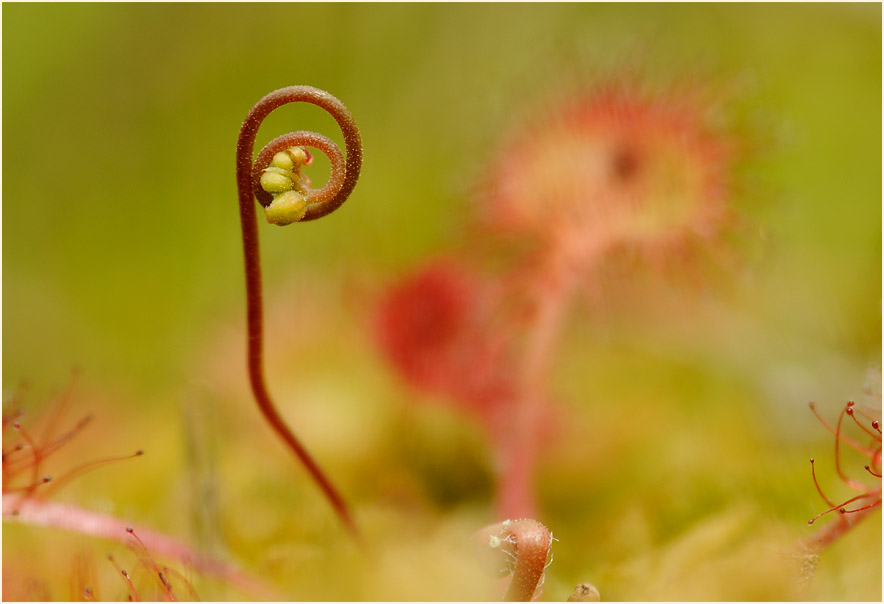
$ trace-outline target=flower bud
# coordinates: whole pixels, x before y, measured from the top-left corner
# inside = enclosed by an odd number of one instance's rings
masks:
[[[269,168],[261,175],[260,182],[261,186],[267,193],[279,193],[292,190],[293,185],[292,181],[290,177],[279,173],[275,170]]]
[[[263,170],[264,173],[269,173],[276,174],[288,177],[291,177],[292,171],[275,166],[271,165]]]
[[[287,150],[290,160],[295,164],[300,165],[304,165],[308,164],[310,157],[306,150],[300,147],[292,147]]]
[[[273,157],[270,165],[281,169],[285,171],[290,171],[294,168],[294,163],[289,153],[285,152],[278,152]]]
[[[307,206],[307,202],[304,196],[294,191],[289,191],[277,196],[276,196],[269,206],[265,208],[265,214],[269,223],[284,226],[298,221],[305,216]]]

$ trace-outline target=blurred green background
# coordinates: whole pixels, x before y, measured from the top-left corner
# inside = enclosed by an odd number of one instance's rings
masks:
[[[765,444],[736,453],[738,470],[707,468],[723,482],[752,480],[761,464],[781,469],[760,488],[773,515],[783,514],[800,535],[802,521],[822,509],[809,481],[805,459],[814,451],[829,451],[831,443],[805,407],[817,399],[832,418],[847,398],[861,398],[868,368],[881,368],[881,5],[337,4],[3,4],[3,386],[8,390],[30,383],[29,404],[37,408],[67,382],[72,366],[83,367],[88,391],[105,393],[123,443],[156,439],[135,429],[143,416],[168,420],[169,440],[181,435],[183,401],[212,400],[224,385],[209,367],[220,350],[229,357],[230,395],[245,421],[256,422],[244,389],[244,287],[234,175],[234,146],[241,122],[251,105],[269,91],[295,83],[326,89],[347,104],[361,128],[365,150],[364,172],[349,203],[328,219],[284,229],[259,225],[268,301],[293,291],[283,318],[316,311],[321,333],[307,337],[311,347],[297,349],[294,367],[269,368],[270,382],[298,382],[280,372],[310,370],[316,397],[337,387],[346,412],[371,423],[371,404],[394,414],[408,396],[372,355],[363,329],[372,293],[396,273],[438,250],[458,244],[473,187],[505,130],[550,95],[627,69],[652,81],[711,80],[736,101],[740,130],[757,143],[746,169],[741,212],[753,226],[750,257],[727,293],[708,301],[683,292],[636,317],[625,310],[598,321],[582,315],[565,341],[556,389],[591,422],[636,432],[631,400],[661,422],[655,436],[630,437],[621,448],[624,466],[601,469],[598,487],[623,490],[622,477],[665,471],[646,467],[658,446],[678,440],[688,450],[672,452],[672,466],[716,446],[719,421],[734,421],[734,433]],[[341,140],[334,122],[313,106],[286,106],[265,121],[257,145],[291,129],[315,130]],[[185,454],[169,443],[167,456],[142,477],[140,497],[163,482],[158,473],[175,474]],[[578,505],[552,485],[546,507],[580,528]],[[723,500],[750,494],[742,487],[719,491],[687,478],[681,494]],[[839,575],[821,597],[852,593],[877,599],[874,586]],[[687,526],[698,510],[690,505],[662,520],[661,541]],[[343,438],[319,418],[306,418],[306,434],[321,442]],[[177,501],[140,506],[156,527]],[[615,495],[611,506],[592,510],[604,517],[632,510]],[[601,550],[571,563],[598,570],[607,550]],[[591,401],[624,400],[617,411],[592,411]],[[365,506],[375,494],[365,485],[356,489]],[[386,444],[380,457],[396,464],[396,451]],[[658,598],[625,588],[614,596]],[[675,590],[656,592],[660,598],[679,597]]]

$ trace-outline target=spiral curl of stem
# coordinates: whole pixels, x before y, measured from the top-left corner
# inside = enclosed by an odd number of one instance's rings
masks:
[[[259,183],[261,174],[276,153],[294,146],[309,146],[319,149],[328,157],[331,164],[331,177],[322,188],[308,190],[306,212],[301,221],[308,221],[323,217],[340,207],[353,191],[361,169],[362,157],[361,135],[350,112],[337,98],[322,90],[308,86],[291,86],[274,91],[262,98],[249,112],[241,128],[237,144],[236,173],[245,262],[247,301],[248,365],[251,388],[259,408],[267,422],[309,472],[344,524],[355,535],[357,531],[352,516],[343,498],[279,414],[266,387],[263,368],[263,306],[257,224],[254,199],[266,207],[273,198],[261,188]],[[297,102],[304,102],[316,105],[328,112],[337,122],[343,134],[347,159],[332,140],[320,134],[304,131],[292,132],[275,138],[263,148],[253,163],[254,144],[260,124],[273,110],[283,105]]]

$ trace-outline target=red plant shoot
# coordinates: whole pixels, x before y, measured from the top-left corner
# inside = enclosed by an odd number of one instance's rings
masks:
[[[556,350],[572,299],[602,261],[620,250],[632,251],[655,265],[664,265],[673,258],[716,239],[730,220],[731,140],[708,124],[699,92],[648,95],[632,84],[602,87],[549,107],[549,112],[516,131],[493,162],[476,207],[480,223],[489,232],[533,242],[531,268],[516,295],[525,298],[529,311],[524,327],[522,355],[516,365],[520,381],[504,430],[509,434],[498,495],[499,513],[505,517],[535,515],[533,472],[541,447],[537,438]]]
[[[835,436],[834,451],[835,471],[841,481],[859,494],[836,503],[825,494],[817,478],[815,460],[811,458],[812,477],[816,490],[829,508],[809,519],[808,524],[813,524],[818,519],[837,511],[839,516],[839,521],[831,525],[813,540],[817,547],[822,548],[834,541],[865,517],[882,503],[881,467],[882,447],[882,436],[879,419],[874,412],[858,408],[853,401],[849,401],[842,410],[834,427],[828,424],[819,414],[814,404],[810,403],[811,410],[821,423]],[[842,467],[842,458],[841,447],[842,443],[852,448],[867,458],[869,462],[864,467],[865,473],[873,478],[878,478],[877,485],[870,485],[848,476]],[[861,432],[862,437],[869,439],[869,444],[863,444],[845,433],[845,417],[849,418]],[[862,416],[863,422],[856,416]]]
[[[552,534],[541,522],[531,519],[508,520],[484,528],[475,535],[478,542],[480,556],[488,567],[504,575],[513,575],[504,596],[504,601],[532,601],[539,596],[543,585],[546,569],[552,562],[551,554]]]
[[[658,265],[716,239],[730,221],[729,197],[733,167],[730,138],[709,125],[700,93],[693,91],[663,95],[644,94],[637,86],[603,87],[561,103],[548,103],[547,112],[516,128],[491,163],[474,204],[479,236],[501,235],[523,254],[515,270],[500,277],[494,296],[446,267],[431,266],[392,290],[382,305],[379,343],[398,370],[411,385],[445,395],[483,419],[496,440],[498,462],[497,505],[499,518],[537,516],[533,471],[541,452],[549,396],[548,383],[555,365],[556,351],[572,300],[603,261],[620,250],[630,250]],[[512,348],[503,355],[501,342]]]

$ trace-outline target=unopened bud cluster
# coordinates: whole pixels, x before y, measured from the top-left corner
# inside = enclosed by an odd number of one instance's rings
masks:
[[[300,147],[294,147],[275,154],[267,168],[263,170],[260,180],[261,188],[273,196],[273,200],[265,209],[265,214],[269,223],[283,226],[301,220],[306,213],[307,205],[307,193],[309,182],[306,176],[301,172],[301,168],[312,163],[312,158],[306,150]]]

